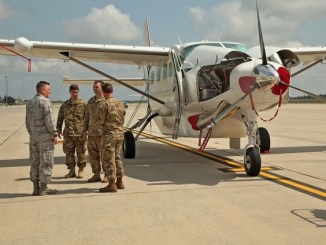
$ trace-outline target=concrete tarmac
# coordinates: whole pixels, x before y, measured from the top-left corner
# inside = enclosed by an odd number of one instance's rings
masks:
[[[243,150],[230,150],[226,139],[211,139],[205,151],[208,155],[204,156],[197,154],[198,139],[181,137],[176,141],[170,141],[184,145],[183,149],[141,136],[136,147],[137,151],[135,159],[125,159],[126,174],[125,179],[126,189],[113,193],[99,193],[98,189],[106,184],[86,182],[92,175],[89,163],[87,165],[84,179],[64,179],[67,170],[61,144],[56,145],[55,162],[51,187],[58,189],[58,194],[50,196],[32,196],[32,183],[29,179],[29,156],[28,135],[24,125],[25,113],[25,106],[0,106],[0,244],[155,244],[319,244],[326,244],[326,106],[319,104],[291,104],[282,107],[276,119],[267,123],[260,121],[259,125],[268,129],[271,136],[271,149],[269,154],[262,154],[263,173],[256,177],[249,177],[242,171],[233,168],[243,162]],[[161,137],[154,123],[145,132]],[[262,113],[265,118],[273,117],[274,110]],[[147,107],[143,105],[137,118],[142,118]],[[127,121],[136,105],[129,105]],[[244,138],[240,144],[244,147],[248,141]],[[162,140],[171,138],[163,136]]]

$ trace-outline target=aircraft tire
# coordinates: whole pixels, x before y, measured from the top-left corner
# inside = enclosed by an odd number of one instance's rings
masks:
[[[135,157],[136,150],[135,147],[135,140],[132,132],[131,131],[127,131],[124,133],[123,150],[123,156],[128,159],[136,158]]]
[[[257,144],[260,148],[260,153],[263,153],[270,150],[270,137],[269,133],[266,128],[260,127],[259,127],[257,131],[257,138],[256,142]]]
[[[258,148],[254,147],[251,147],[246,150],[245,162],[244,164],[245,170],[248,176],[258,176],[261,170],[261,161],[260,154]]]

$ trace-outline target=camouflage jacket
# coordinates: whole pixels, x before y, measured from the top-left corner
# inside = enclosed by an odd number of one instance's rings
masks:
[[[97,99],[96,96],[93,96],[93,97],[89,99],[87,105],[84,120],[84,126],[83,124],[84,131],[88,131],[88,135],[91,136],[101,136],[102,134],[102,127],[97,118],[98,109],[99,109],[101,103],[104,102],[104,98]]]
[[[83,124],[84,116],[86,108],[86,104],[83,100],[79,99],[78,100],[74,102],[70,99],[66,101],[61,105],[58,115],[57,124],[57,128],[58,132],[62,132],[63,123],[63,121],[65,125],[63,133],[64,136],[81,136],[83,131]]]
[[[126,109],[124,104],[115,98],[112,97],[104,101],[101,106],[100,109],[98,116],[98,120],[101,125],[102,125],[102,129],[103,135],[112,134],[117,133],[122,134],[124,130],[123,128],[124,120],[126,112]]]
[[[31,141],[46,141],[51,140],[56,133],[55,120],[52,105],[49,99],[41,95],[35,95],[35,97],[26,103],[26,128],[30,136]]]

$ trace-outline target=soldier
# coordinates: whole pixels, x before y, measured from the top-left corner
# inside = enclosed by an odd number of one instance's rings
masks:
[[[98,190],[101,192],[117,192],[117,189],[124,189],[125,187],[122,179],[124,175],[124,170],[123,163],[121,157],[121,153],[123,141],[124,133],[123,127],[125,114],[126,114],[126,109],[124,104],[115,98],[113,96],[113,86],[109,83],[104,83],[102,89],[105,100],[101,107],[99,112],[98,119],[102,127],[102,136],[101,151],[102,163],[107,176],[109,182],[107,186]]]
[[[100,159],[100,153],[102,130],[101,126],[96,119],[97,112],[100,105],[100,103],[104,101],[102,90],[103,81],[98,80],[94,81],[93,88],[94,94],[96,95],[89,99],[87,104],[85,116],[84,120],[84,124],[83,137],[86,141],[88,137],[87,146],[88,152],[93,174],[94,174],[87,182],[98,182],[107,183],[108,181],[105,175],[102,181],[100,175],[101,168]]]
[[[57,124],[57,130],[60,139],[62,134],[63,121],[65,125],[63,133],[64,138],[63,145],[63,150],[66,155],[66,164],[69,171],[65,176],[65,178],[74,178],[72,177],[80,178],[84,178],[83,172],[86,165],[85,150],[86,152],[86,141],[82,138],[83,126],[83,121],[85,113],[86,108],[86,104],[83,100],[79,99],[79,88],[77,84],[72,84],[69,88],[70,95],[70,99],[64,102],[61,106],[59,110]],[[76,165],[75,158],[75,150],[77,153],[77,158],[78,173],[76,177],[75,167]]]
[[[34,186],[33,195],[45,195],[56,194],[57,190],[48,188],[47,185],[52,180],[52,171],[54,163],[54,145],[58,143],[57,133],[55,125],[55,118],[53,113],[52,104],[48,98],[51,92],[50,83],[43,81],[37,82],[36,89],[37,93],[34,98],[29,101],[26,105],[26,127],[30,137],[30,161],[31,165],[30,172],[30,178]]]

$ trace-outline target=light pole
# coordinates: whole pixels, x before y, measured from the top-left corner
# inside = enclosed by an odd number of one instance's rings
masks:
[[[6,75],[5,78],[5,84],[6,82],[5,87],[5,104],[7,107],[8,103],[8,79]]]

